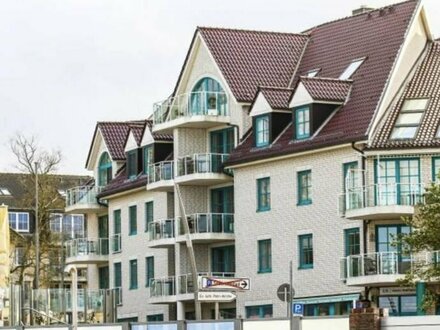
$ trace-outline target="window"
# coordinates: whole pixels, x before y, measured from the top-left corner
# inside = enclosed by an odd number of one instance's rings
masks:
[[[322,69],[313,69],[315,70],[311,70],[306,73],[306,76],[309,77],[313,77],[317,76],[317,75],[320,71]]]
[[[120,252],[121,250],[121,210],[114,210],[113,213],[113,218],[114,224],[113,222],[114,228],[114,235],[112,239],[112,251],[115,252]]]
[[[340,76],[339,79],[343,80],[350,79],[352,76],[357,70],[361,65],[364,62],[365,58],[360,58],[362,59],[357,59],[352,61],[349,65]]]
[[[11,195],[10,191],[6,188],[4,188],[0,187],[0,196],[11,196]]]
[[[256,145],[256,147],[263,147],[269,145],[269,118],[268,114],[263,116],[257,117],[255,119],[256,130],[255,134],[256,140],[255,139]]]
[[[129,279],[130,283],[129,284],[129,288],[130,290],[137,289],[138,287],[138,282],[137,265],[137,261],[135,258],[134,260],[130,260],[129,265],[130,269],[129,270]]]
[[[50,215],[50,228],[51,232],[62,233],[66,234],[66,238],[70,238],[72,239],[77,238],[81,238],[85,237],[85,232],[84,215],[80,214],[64,214],[54,213]]]
[[[143,148],[143,173],[145,174],[149,174],[150,172],[150,164],[151,166],[154,162],[154,159],[153,146],[147,146]]]
[[[406,316],[417,315],[417,300],[416,296],[379,296],[379,308],[388,308],[390,316]]]
[[[145,231],[149,231],[150,224],[153,222],[154,216],[154,206],[153,201],[151,201],[146,203],[145,204]]]
[[[235,142],[235,136],[233,127],[223,129],[210,132],[210,140],[211,152],[221,154],[227,154],[231,153],[234,148]]]
[[[99,276],[99,289],[109,289],[109,270],[108,266],[104,266],[106,267],[102,267],[98,268]]]
[[[155,314],[151,315],[147,315],[146,319],[148,323],[149,322],[163,322],[164,319],[163,314]]]
[[[440,157],[433,157],[432,160],[432,181],[434,182],[438,182],[440,179],[439,180],[440,166]]]
[[[270,178],[266,177],[268,178],[265,178],[257,179],[257,211],[265,211],[270,210]]]
[[[272,271],[271,264],[271,239],[266,239],[268,240],[259,240],[258,243],[258,272],[261,273],[269,273]]]
[[[313,238],[312,234],[308,234],[306,235],[300,235],[299,238],[299,268],[302,269],[308,269],[313,268]]]
[[[122,272],[121,263],[119,262],[115,263],[114,264],[114,287],[116,288],[120,288],[122,285]]]
[[[129,207],[129,235],[136,235],[137,233],[137,206],[135,205]]]
[[[131,179],[136,177],[138,173],[137,162],[137,150],[132,150],[127,153],[127,177]]]
[[[21,212],[9,212],[9,224],[11,228],[18,232],[29,232],[29,213]]]
[[[228,115],[227,110],[227,98],[225,93],[220,84],[215,80],[211,78],[203,78],[196,84],[192,91],[191,96],[191,102],[189,112],[190,115],[209,115],[213,116],[224,115],[222,116]]]
[[[247,306],[246,309],[246,318],[250,319],[265,318],[272,318],[273,316],[273,305],[260,305],[258,306]]]
[[[154,257],[150,256],[152,257],[146,257],[145,261],[146,261],[146,283],[146,287],[150,287],[150,284],[152,280],[154,277]]]
[[[411,139],[415,138],[417,131],[423,116],[424,112],[427,108],[429,99],[406,99],[404,102],[391,134],[391,139]]]
[[[311,170],[305,170],[307,171],[302,171],[297,173],[298,179],[298,205],[307,205],[312,203],[312,195]]]
[[[352,229],[347,229],[344,231],[345,247],[345,256],[358,255],[360,254],[360,237],[359,228],[350,228]]]
[[[112,163],[110,158],[107,152],[105,152],[101,155],[98,167],[98,182],[99,186],[104,186],[108,184],[112,178]]]
[[[302,107],[295,110],[295,137],[297,140],[309,138],[310,136],[310,111],[309,107]]]

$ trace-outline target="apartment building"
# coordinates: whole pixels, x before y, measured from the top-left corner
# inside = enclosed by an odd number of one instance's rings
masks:
[[[102,287],[119,288],[118,318],[126,320],[150,320],[193,319],[197,311],[194,294],[199,284],[194,274],[222,278],[250,277],[251,290],[237,292],[237,300],[219,304],[220,318],[285,317],[287,305],[277,297],[278,286],[290,282],[289,263],[293,264],[294,301],[304,303],[307,316],[348,314],[355,301],[368,300],[373,305],[389,308],[392,315],[418,315],[426,284],[418,284],[417,289],[401,287],[396,283],[418,258],[436,259],[436,251],[427,251],[424,256],[412,256],[393,243],[395,235],[408,232],[400,217],[414,214],[414,205],[423,200],[423,187],[435,180],[440,164],[437,100],[438,80],[438,44],[430,33],[423,2],[407,1],[379,9],[357,11],[352,16],[319,25],[301,33],[283,33],[200,27],[196,30],[171,97],[154,105],[152,120],[117,123],[98,123],[87,161],[87,168],[94,171],[96,186],[84,188],[93,203],[82,210],[87,213],[89,237],[93,234],[107,241],[105,256],[96,271]],[[215,318],[216,305],[211,302],[201,304],[201,318]]]

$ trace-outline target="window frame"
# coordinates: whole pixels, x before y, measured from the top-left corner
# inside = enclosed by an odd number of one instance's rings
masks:
[[[298,171],[297,174],[297,205],[300,206],[308,205],[312,204],[312,170],[310,169],[308,170]],[[302,178],[304,177],[309,177],[305,180],[307,180],[308,185],[304,186],[303,183]],[[302,197],[303,193],[303,191],[307,190],[307,196],[304,200]]]
[[[129,219],[129,236],[132,236],[137,235],[137,205],[132,205],[128,207]]]
[[[312,233],[308,234],[298,235],[298,241],[299,249],[298,247],[299,255],[299,265],[298,269],[313,269],[314,267],[314,261],[313,240],[313,234]],[[305,240],[307,240],[311,243],[311,247],[308,247],[309,250],[311,250],[312,255],[311,256],[311,262],[308,262],[304,259],[306,259],[305,253],[309,252],[309,251],[305,251],[305,245],[303,244]]]
[[[262,239],[264,240],[259,240],[257,241],[258,247],[258,272],[259,274],[264,273],[271,273],[272,271],[272,240],[270,239]],[[266,264],[266,267],[262,266]]]
[[[112,162],[109,153],[105,151],[101,155],[99,159],[98,168],[98,185],[101,186],[106,186],[112,179],[113,172],[112,169]],[[103,163],[105,159],[106,163]]]
[[[258,148],[267,147],[270,143],[270,118],[269,114],[265,114],[255,117],[255,146]],[[260,133],[264,141],[260,141],[259,136],[260,138]],[[258,127],[261,122],[262,127]],[[265,123],[266,121],[266,125],[265,127]]]
[[[360,255],[361,251],[360,229],[359,227],[354,227],[356,228],[352,228],[344,229],[344,253],[345,257],[351,256],[354,255]],[[351,244],[350,237],[353,234],[357,234],[358,238],[358,244]],[[351,253],[350,251],[351,247],[357,245],[359,250],[359,252],[355,253]]]
[[[264,316],[269,314],[265,314],[263,313],[267,310],[265,309],[271,310],[271,315],[269,318],[273,318],[273,304],[268,304],[264,305],[246,306],[245,307],[246,315],[246,319],[253,319],[252,315],[248,315],[253,311],[257,311],[256,315],[258,319],[264,319],[268,317],[266,317]]]
[[[126,160],[127,166],[127,176],[130,180],[131,179],[135,178],[139,173],[138,168],[138,152],[136,148],[135,150],[131,150],[127,152]]]
[[[439,182],[440,180],[438,177],[439,172],[440,174],[440,156],[435,156],[433,157],[432,158],[431,164],[432,168],[432,182]],[[438,168],[438,172],[436,174],[436,162],[438,162],[439,164]]]
[[[129,261],[129,290],[133,290],[138,289],[138,263],[137,259],[132,259],[130,260]]]
[[[402,106],[395,121],[393,128],[390,135],[390,140],[410,140],[416,138],[427,109],[428,109],[430,102],[430,98],[405,98],[402,104]],[[421,114],[419,122],[415,124],[413,123],[398,123],[399,119],[406,114]],[[424,109],[404,109],[406,102],[414,101],[415,100],[426,100],[426,104]],[[394,132],[401,128],[415,128],[415,131],[412,137],[395,137]]]
[[[145,258],[145,287],[150,287],[150,283],[153,278],[154,280],[155,269],[154,260],[154,256],[149,256]]]
[[[303,140],[307,139],[311,137],[311,106],[309,105],[305,105],[294,109],[295,113],[295,140]],[[300,125],[304,126],[303,132],[305,133],[300,134],[299,129]],[[303,113],[303,121],[299,121],[299,113]],[[305,120],[305,114],[306,112],[308,116],[308,120]],[[306,127],[307,129],[307,133],[304,132],[306,132]]]
[[[117,288],[121,288],[122,286],[122,263],[120,262],[114,262],[113,265],[113,273],[114,277],[113,279],[114,287]]]
[[[270,181],[270,177],[265,177],[263,178],[258,178],[256,184],[257,182],[257,212],[261,212],[268,211],[271,209],[271,196]],[[266,192],[263,193],[263,184],[264,184],[267,183],[267,187]],[[263,200],[265,196],[266,201],[266,205],[263,205]]]
[[[17,212],[13,211],[8,213],[8,225],[13,229],[18,232],[24,232],[29,233],[30,231],[30,217],[29,212]],[[27,226],[27,228],[25,229],[20,229],[20,215],[26,216],[25,223]],[[11,221],[12,223],[11,216],[14,216],[15,219],[13,220],[14,224],[14,226],[11,226]]]
[[[358,58],[351,61],[341,74],[338,79],[342,80],[346,80],[351,79],[351,78],[357,71],[364,62],[366,59],[366,57],[361,57],[363,58]]]
[[[143,174],[150,174],[149,171],[149,166],[153,164],[154,164],[154,144],[149,144],[151,145],[147,145],[142,148],[142,160],[143,170]]]
[[[144,203],[145,221],[145,232],[148,232],[149,230],[149,225],[154,222],[154,201],[148,201]],[[150,210],[151,208],[151,212]]]

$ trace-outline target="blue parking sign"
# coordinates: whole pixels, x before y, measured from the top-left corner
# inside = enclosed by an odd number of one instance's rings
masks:
[[[292,306],[292,311],[293,315],[296,315],[303,316],[304,312],[304,304],[298,304],[294,303]]]

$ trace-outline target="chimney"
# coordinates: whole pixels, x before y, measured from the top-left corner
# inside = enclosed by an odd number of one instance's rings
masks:
[[[353,10],[352,13],[353,16],[366,13],[371,11],[375,9],[374,8],[366,5],[362,5],[358,8]]]

